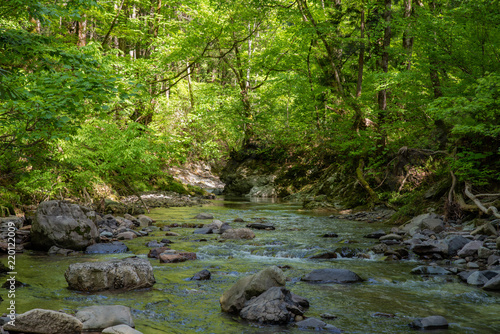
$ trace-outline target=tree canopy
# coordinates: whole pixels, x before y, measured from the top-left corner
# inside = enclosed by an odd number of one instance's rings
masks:
[[[161,177],[165,166],[196,160],[217,161],[236,151],[251,147],[270,154],[273,159],[281,155],[309,164],[343,161],[366,177],[374,177],[365,184],[368,191],[402,148],[441,153],[449,163],[440,168],[453,172],[460,180],[482,185],[500,182],[500,103],[500,3],[496,0],[295,0],[208,0],[186,1],[164,0],[77,0],[57,1],[35,0],[3,0],[0,7],[0,192],[35,201],[85,190],[95,195],[97,184],[126,184],[129,191],[145,189]]]

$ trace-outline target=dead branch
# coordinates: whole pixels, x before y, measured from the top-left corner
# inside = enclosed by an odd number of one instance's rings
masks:
[[[496,218],[500,218],[500,215],[497,208],[493,206],[489,206],[488,208],[480,202],[480,200],[470,191],[470,187],[471,187],[469,183],[466,183],[465,186],[465,191],[464,191],[467,197],[472,200],[477,207],[478,208],[483,212],[486,214],[491,214],[495,216]]]

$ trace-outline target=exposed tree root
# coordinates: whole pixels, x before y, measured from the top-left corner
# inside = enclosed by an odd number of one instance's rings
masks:
[[[470,191],[470,184],[466,183],[465,186],[465,193],[468,198],[472,200],[479,210],[486,214],[494,215],[496,218],[500,218],[500,215],[497,208],[493,206],[486,207],[483,203],[481,203],[479,199]]]

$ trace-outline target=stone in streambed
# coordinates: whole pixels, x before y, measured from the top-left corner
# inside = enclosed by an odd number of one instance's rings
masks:
[[[253,231],[247,228],[241,228],[237,229],[231,229],[226,231],[221,235],[221,239],[251,239],[255,238],[255,235]]]
[[[451,272],[441,267],[435,266],[419,266],[411,270],[412,275],[413,274],[428,275],[447,275],[451,274]]]
[[[197,257],[196,253],[192,252],[178,252],[174,250],[168,250],[159,255],[160,264],[161,263],[176,263],[183,262],[191,260],[195,260],[198,258]]]
[[[200,213],[193,218],[198,219],[214,219],[214,216],[212,214],[206,213]]]
[[[128,248],[124,243],[116,241],[115,242],[109,243],[100,243],[89,246],[86,248],[85,253],[90,254],[107,254],[124,253],[128,251]]]
[[[248,228],[258,229],[267,230],[275,230],[275,229],[274,225],[270,223],[260,222],[256,222],[254,223],[250,223],[245,226]]]
[[[381,230],[378,230],[364,236],[364,238],[368,238],[377,239],[386,235],[385,231]]]
[[[32,333],[45,334],[80,334],[82,330],[83,326],[82,322],[75,317],[68,314],[51,310],[39,309],[34,309],[16,316],[15,326],[7,324],[4,325],[3,329],[10,332]]]
[[[251,321],[268,324],[286,324],[294,320],[297,315],[302,316],[303,314],[303,310],[302,306],[295,302],[290,291],[283,287],[271,287],[260,295],[247,301],[240,313],[241,318]]]
[[[210,280],[211,276],[211,274],[209,270],[204,269],[204,270],[201,271],[195,274],[191,279],[192,280]]]
[[[154,248],[150,250],[148,254],[148,258],[159,258],[160,254],[164,253],[166,251],[171,249],[168,247],[157,247],[159,248]]]
[[[94,222],[90,218],[95,218],[95,213],[89,209],[76,204],[72,204],[62,201],[53,200],[51,201],[42,202],[37,209],[35,219],[32,225],[31,232],[31,241],[34,248],[47,251],[50,247],[55,246],[62,248],[77,250],[83,250],[88,246],[93,244],[99,239],[99,232]]]
[[[456,256],[458,252],[459,251],[467,244],[472,241],[462,236],[452,236],[450,237],[445,238],[445,241],[448,245],[448,255],[451,256]]]
[[[440,316],[430,316],[428,317],[419,319],[415,319],[409,326],[415,329],[423,329],[427,330],[434,329],[443,329],[448,328],[448,323],[446,319],[444,317]]]
[[[122,305],[106,305],[104,306],[94,306],[86,307],[78,311],[75,316],[83,323],[83,330],[88,331],[99,331],[112,326],[124,324],[131,327],[135,327],[130,308]]]
[[[230,313],[238,313],[243,308],[246,301],[263,293],[272,287],[279,287],[284,286],[286,282],[286,278],[282,270],[275,266],[271,266],[253,275],[247,276],[240,279],[232,286],[224,292],[220,299],[220,303],[222,311]]]
[[[349,270],[345,269],[337,269],[328,268],[324,269],[318,269],[314,270],[308,274],[301,278],[301,280],[313,283],[350,283],[361,282],[362,278],[355,273]]]
[[[467,257],[477,255],[479,249],[483,246],[483,242],[481,241],[476,240],[468,243],[457,253],[457,255],[464,258]]]
[[[325,322],[315,318],[308,318],[306,319],[295,323],[295,326],[301,329],[319,331],[324,330],[328,331],[332,333],[342,333],[342,331],[336,327],[332,325],[325,323]]]
[[[131,290],[151,287],[156,282],[153,273],[153,268],[148,260],[134,257],[121,260],[116,260],[97,262],[74,263],[69,266],[65,273],[65,278],[68,283],[70,289],[82,291],[93,292],[105,290]]]
[[[487,281],[483,287],[484,290],[487,290],[500,291],[500,274],[499,274]]]

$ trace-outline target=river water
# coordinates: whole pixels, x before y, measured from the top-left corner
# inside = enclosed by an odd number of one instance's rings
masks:
[[[30,252],[17,255],[17,279],[27,285],[16,290],[17,313],[21,313],[34,308],[61,310],[71,313],[83,307],[93,305],[126,305],[133,310],[136,329],[146,334],[175,333],[306,333],[294,327],[264,326],[245,322],[240,319],[221,313],[219,299],[223,292],[240,278],[257,272],[270,265],[282,265],[288,278],[287,288],[310,301],[310,307],[304,315],[318,318],[324,313],[336,315],[337,319],[325,321],[349,333],[415,333],[407,326],[414,318],[435,315],[443,315],[450,324],[450,328],[432,333],[500,333],[500,294],[488,292],[461,283],[454,277],[425,278],[409,274],[410,270],[422,263],[415,261],[385,261],[384,257],[371,254],[369,259],[341,258],[322,260],[308,259],[312,255],[345,247],[363,250],[374,245],[376,241],[361,236],[382,228],[388,230],[387,226],[333,219],[324,214],[317,214],[302,210],[298,203],[275,203],[270,200],[251,201],[245,200],[218,200],[202,207],[154,209],[150,215],[159,227],[172,224],[211,222],[192,219],[197,213],[210,212],[219,220],[230,222],[233,227],[243,227],[254,219],[263,218],[275,225],[275,231],[255,231],[256,238],[252,240],[218,242],[218,235],[195,235],[192,228],[171,228],[181,237],[166,237],[173,241],[172,250],[197,252],[198,260],[175,264],[161,264],[155,259],[151,259],[157,284],[150,290],[120,292],[80,293],[67,289],[64,273],[70,263],[107,260],[135,255],[146,258],[145,242],[164,239],[165,232],[155,231],[148,236],[125,242],[131,250],[125,254],[77,256],[73,257],[49,256]],[[362,283],[348,285],[334,284],[310,284],[300,281],[300,277],[318,268],[343,268],[352,270],[366,280]],[[204,268],[213,273],[210,281],[189,281],[190,277]],[[7,290],[0,292],[4,300],[0,305],[7,310]],[[339,238],[322,238],[323,233],[337,233]],[[395,317],[379,317],[377,312],[391,314]],[[246,223],[233,223],[234,218],[243,218]]]

